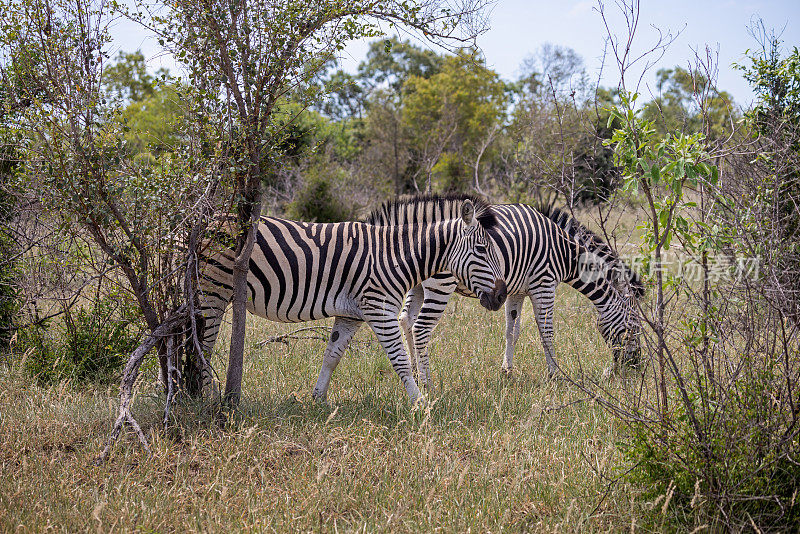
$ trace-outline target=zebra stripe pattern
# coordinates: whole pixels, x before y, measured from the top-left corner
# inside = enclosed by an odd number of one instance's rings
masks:
[[[331,376],[350,341],[364,321],[372,328],[412,401],[420,396],[402,340],[397,318],[405,295],[412,287],[433,275],[446,271],[476,295],[491,309],[499,309],[505,298],[505,286],[494,250],[490,247],[487,231],[495,221],[487,205],[466,200],[460,203],[456,217],[403,226],[376,226],[360,222],[317,224],[266,217],[259,224],[247,279],[249,295],[248,310],[262,317],[279,322],[299,322],[334,316],[335,320],[313,396],[321,401],[326,398]],[[201,276],[204,351],[209,352],[215,342],[224,313],[232,297],[233,251],[225,249],[204,255],[204,267]],[[482,215],[476,216],[476,205]]]
[[[600,238],[558,209],[539,210],[524,204],[492,205],[496,223],[488,232],[496,247],[508,292],[505,311],[506,323],[506,344],[502,367],[505,372],[512,371],[515,346],[520,335],[521,309],[526,296],[531,299],[544,350],[550,376],[554,376],[558,371],[553,344],[553,315],[556,287],[561,281],[569,284],[592,301],[599,313],[598,326],[603,337],[613,348],[615,362],[638,363],[640,349],[638,338],[640,324],[634,300],[643,295],[643,287],[637,275],[626,266]],[[431,334],[454,291],[467,296],[474,296],[469,289],[447,273],[440,273],[414,287],[408,295],[400,319],[411,354],[417,365],[420,382],[426,385],[429,379],[428,345]],[[458,202],[470,196],[456,195],[451,197],[453,204],[441,203],[439,212],[426,214],[426,221],[448,216]],[[371,222],[375,224],[402,224],[415,215],[411,213],[395,213],[396,217],[389,216]]]

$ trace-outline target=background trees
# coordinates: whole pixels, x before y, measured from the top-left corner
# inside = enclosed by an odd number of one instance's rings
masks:
[[[466,191],[472,189],[481,190],[480,177],[481,159],[501,128],[506,104],[504,86],[497,74],[481,65],[482,57],[473,50],[461,50],[459,55],[445,58],[439,71],[427,78],[414,75],[407,79],[404,86],[406,97],[403,112],[403,120],[410,135],[412,158],[421,175],[417,180],[417,186],[430,191],[435,183],[438,191]]]
[[[722,140],[731,132],[734,123],[739,117],[738,111],[734,106],[732,97],[724,91],[718,91],[705,74],[696,70],[692,72],[677,66],[670,69],[660,69],[657,73],[656,86],[659,94],[645,105],[645,119],[654,120],[660,133],[679,131],[686,133],[702,132],[712,138]],[[708,95],[702,99],[697,96]]]

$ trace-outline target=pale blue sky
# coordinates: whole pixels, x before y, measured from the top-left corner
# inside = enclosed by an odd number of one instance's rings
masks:
[[[800,46],[800,0],[641,0],[641,20],[636,42],[640,51],[655,43],[657,34],[651,24],[663,30],[682,31],[655,68],[685,65],[694,55],[693,48],[704,52],[706,45],[719,49],[719,87],[732,93],[739,104],[745,104],[753,97],[747,84],[731,66],[733,62],[741,61],[744,51],[756,43],[746,30],[752,18],[761,17],[767,27],[785,28],[782,37],[787,46]],[[545,41],[572,47],[583,57],[588,70],[594,78],[599,71],[606,32],[594,0],[500,0],[492,14],[492,29],[478,40],[486,56],[487,62],[504,77],[515,77],[522,60]],[[615,65],[607,60],[603,80],[606,85],[616,85],[619,75]],[[611,30],[624,37],[625,27],[620,16],[613,16]],[[619,13],[613,0],[606,0],[606,13],[615,15]],[[644,77],[652,88],[654,76]]]
[[[647,85],[640,88],[644,98],[649,98],[649,90],[655,91],[653,84],[655,70],[660,67],[685,66],[694,55],[692,48],[704,51],[706,45],[719,50],[719,87],[732,93],[738,104],[746,106],[752,98],[748,85],[731,66],[733,62],[741,61],[745,50],[756,44],[746,30],[751,20],[761,17],[768,28],[783,29],[782,38],[786,47],[800,46],[800,0],[641,0],[641,20],[636,42],[640,51],[652,44],[657,34],[651,25],[655,25],[664,31],[681,32],[664,57],[644,80]],[[517,78],[522,61],[546,42],[571,47],[583,57],[591,77],[597,78],[602,58],[605,30],[595,0],[498,0],[490,14],[491,29],[477,40],[484,52],[488,65],[509,80]],[[157,57],[157,44],[130,23],[120,23],[115,30],[118,48],[129,51],[141,47],[153,69],[172,65],[171,59]],[[368,45],[364,43],[354,43],[346,49],[342,64],[352,70],[364,56]],[[606,0],[606,9],[614,32],[624,36],[625,29],[613,0]],[[619,74],[614,64],[607,60],[603,81],[604,85],[615,85]],[[634,82],[638,72],[628,82]]]

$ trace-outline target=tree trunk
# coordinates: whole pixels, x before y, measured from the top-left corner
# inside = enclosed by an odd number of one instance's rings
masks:
[[[187,343],[182,347],[178,349],[178,356],[175,360],[183,362],[182,368],[183,384],[188,394],[193,398],[198,398],[202,397],[203,391],[203,369],[201,363],[195,353]]]
[[[243,354],[246,329],[247,281],[247,276],[249,269],[249,263],[255,241],[255,235],[261,210],[260,194],[258,200],[252,203],[246,202],[245,211],[249,211],[249,216],[250,226],[246,234],[240,235],[238,253],[234,262],[233,275],[233,308],[232,327],[228,367],[226,379],[225,402],[230,407],[236,407],[240,399],[243,368]]]

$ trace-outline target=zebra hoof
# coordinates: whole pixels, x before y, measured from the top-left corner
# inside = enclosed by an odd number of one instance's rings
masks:
[[[509,377],[513,375],[514,371],[514,370],[513,366],[502,366],[501,369],[501,373],[505,376]]]
[[[429,404],[427,396],[420,394],[416,399],[412,401],[412,411],[416,412],[417,411],[424,411]]]
[[[317,391],[318,390],[314,390],[311,394],[313,401],[318,404],[323,405],[328,405],[326,395]]]

